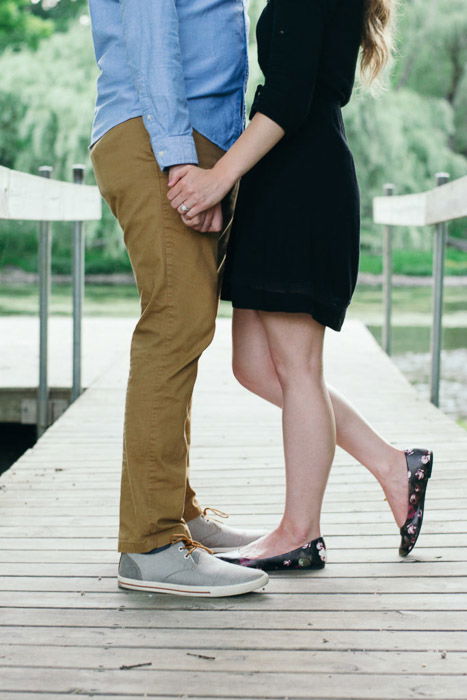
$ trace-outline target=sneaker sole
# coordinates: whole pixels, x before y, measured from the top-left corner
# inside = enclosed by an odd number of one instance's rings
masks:
[[[118,586],[126,589],[170,594],[183,596],[206,597],[226,597],[248,593],[263,587],[267,584],[269,579],[268,575],[266,573],[254,580],[238,584],[226,586],[194,586],[173,584],[151,581],[142,581],[118,576]]]

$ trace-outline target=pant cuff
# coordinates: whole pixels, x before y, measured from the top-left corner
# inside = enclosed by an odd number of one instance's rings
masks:
[[[163,546],[172,543],[172,539],[174,536],[178,536],[190,538],[191,536],[188,528],[181,523],[179,526],[167,531],[136,541],[119,540],[118,545],[118,551],[122,553],[143,553],[148,552],[155,548]]]
[[[190,522],[189,521],[194,519],[201,515],[203,513],[203,509],[199,506],[190,505],[190,506],[186,508],[183,517],[185,521],[186,522]]]

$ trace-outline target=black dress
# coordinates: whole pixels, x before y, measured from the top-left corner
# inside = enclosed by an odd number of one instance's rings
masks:
[[[260,111],[285,129],[285,136],[241,181],[223,281],[222,298],[231,301],[235,308],[309,313],[321,324],[340,330],[356,284],[359,258],[359,192],[352,155],[347,144],[340,108],[349,101],[353,87],[366,0],[269,0],[258,22],[257,31],[259,63],[265,76],[265,85],[258,87],[250,116]]]

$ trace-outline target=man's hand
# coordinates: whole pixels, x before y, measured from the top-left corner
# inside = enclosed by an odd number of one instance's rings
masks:
[[[196,167],[195,165],[185,164],[178,164],[180,165],[175,165],[168,168],[168,183],[174,180],[178,180],[187,169]]]
[[[221,204],[217,204],[206,211],[192,218],[188,218],[182,215],[181,217],[183,222],[189,227],[203,233],[214,232],[221,232],[223,225],[223,217]]]

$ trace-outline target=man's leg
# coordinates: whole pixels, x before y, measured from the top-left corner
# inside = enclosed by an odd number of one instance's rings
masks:
[[[189,476],[190,455],[191,435],[191,401],[190,403],[187,420],[185,427],[185,431],[187,446],[187,478],[185,494],[185,500],[183,516],[184,521],[187,522],[199,516],[202,510],[197,499],[196,494],[190,483]]]
[[[217,308],[218,268],[218,235],[198,233],[186,227],[167,201],[167,175],[161,172],[154,158],[147,133],[139,117],[112,128],[92,149],[92,158],[99,187],[121,225],[140,295],[141,315],[132,338],[130,371],[126,402],[120,512],[119,552],[145,552],[169,543],[175,535],[190,536],[185,520],[197,517],[202,512],[187,479],[190,404],[197,370],[198,358],[212,340]],[[222,150],[196,134],[201,166],[210,168],[222,154]]]

